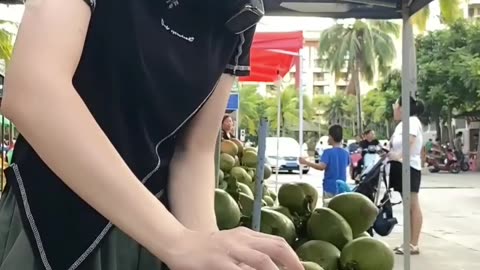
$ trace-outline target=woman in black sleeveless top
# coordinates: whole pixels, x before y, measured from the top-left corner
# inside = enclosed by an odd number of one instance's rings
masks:
[[[255,27],[236,35],[227,30],[223,13],[216,9],[221,1],[161,0],[82,0],[63,1],[59,0],[28,0],[13,54],[7,73],[2,113],[15,123],[22,135],[17,142],[12,165],[6,171],[8,186],[0,201],[0,270],[161,270],[161,261],[172,269],[226,269],[277,269],[273,261],[293,270],[302,269],[297,258],[285,242],[275,237],[240,229],[218,232],[213,206],[214,172],[213,158],[217,133],[234,78],[249,74],[249,52]]]

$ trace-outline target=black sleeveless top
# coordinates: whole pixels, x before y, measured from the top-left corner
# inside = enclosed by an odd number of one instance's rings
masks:
[[[161,193],[168,183],[168,168],[176,142],[175,135],[185,126],[211,95],[221,74],[226,72],[240,77],[249,74],[249,54],[254,28],[240,35],[229,33],[208,4],[198,5],[200,1],[182,0],[86,0],[91,5],[93,12],[82,57],[73,80],[74,86],[97,121],[133,172],[153,194]],[[21,135],[17,140],[13,164],[6,171],[8,181],[18,200],[27,233],[46,270],[75,270],[96,248],[108,232],[112,224],[72,192],[44,163]]]

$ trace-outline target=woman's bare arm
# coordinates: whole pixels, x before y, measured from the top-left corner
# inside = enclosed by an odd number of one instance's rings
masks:
[[[76,69],[81,54],[90,17],[89,7],[81,0],[70,1],[56,0],[26,1],[26,8],[17,38],[13,56],[7,71],[5,93],[1,109],[4,114],[14,122],[20,131],[50,168],[77,194],[117,226],[131,236],[161,259],[169,257],[175,250],[171,245],[177,243],[187,230],[165,208],[137,179],[122,159],[94,119],[72,85],[72,77]],[[55,121],[44,121],[44,119],[55,119]]]
[[[192,120],[177,146],[172,164],[169,189],[171,194],[170,199],[173,214],[188,228],[193,230],[208,231],[213,231],[218,230],[216,223],[214,208],[214,190],[215,186],[214,155],[216,141],[219,133],[222,118],[224,114],[230,92],[234,81],[234,77],[230,75],[224,74],[221,77],[214,92],[208,101]],[[184,169],[188,166],[188,170]]]

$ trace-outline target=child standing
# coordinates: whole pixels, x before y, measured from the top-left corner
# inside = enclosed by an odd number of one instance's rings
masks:
[[[321,158],[320,163],[316,164],[308,161],[303,158],[299,158],[299,162],[315,169],[324,171],[323,188],[323,203],[326,204],[326,201],[339,193],[337,182],[339,180],[346,182],[347,178],[347,168],[350,164],[350,160],[349,153],[342,148],[343,130],[340,125],[333,125],[329,128],[328,133],[329,136],[328,143],[333,147],[329,149],[325,149]]]

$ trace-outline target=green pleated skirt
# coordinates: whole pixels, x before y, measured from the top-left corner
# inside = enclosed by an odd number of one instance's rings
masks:
[[[18,207],[13,192],[7,190],[0,199],[0,270],[43,270],[45,269],[40,259],[35,256],[33,251],[34,247],[27,237],[21,221]],[[162,264],[152,254],[118,229],[114,227],[106,237],[96,251],[89,256],[76,270],[167,270],[166,266],[162,268]]]

